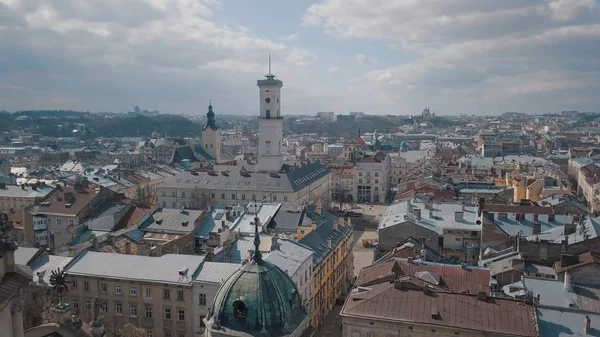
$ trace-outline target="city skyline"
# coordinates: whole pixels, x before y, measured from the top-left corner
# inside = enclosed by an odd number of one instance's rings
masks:
[[[203,114],[211,98],[217,114],[259,115],[255,82],[268,71],[267,56],[273,56],[273,73],[285,81],[285,96],[282,100],[282,115],[311,114],[320,111],[362,111],[368,114],[417,114],[427,105],[439,115],[477,114],[488,115],[511,111],[530,113],[558,112],[562,110],[597,111],[599,100],[595,94],[600,88],[600,8],[595,0],[546,0],[505,2],[489,1],[426,2],[346,1],[333,0],[282,2],[272,0],[259,2],[142,0],[126,2],[65,1],[55,5],[40,1],[0,0],[0,96],[1,108],[11,111],[27,109],[65,109],[120,112],[131,110],[134,105],[164,113]]]

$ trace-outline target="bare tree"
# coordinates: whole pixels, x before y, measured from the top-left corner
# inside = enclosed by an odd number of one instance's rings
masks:
[[[25,330],[43,324],[51,322],[53,320],[52,313],[52,309],[55,299],[53,295],[52,290],[44,285],[36,285],[32,284],[25,288],[23,292],[23,326]]]
[[[156,201],[156,189],[150,185],[146,184],[146,185],[139,186],[136,190],[136,195],[135,200],[136,198],[137,203],[143,206],[149,206],[153,205]]]
[[[190,209],[199,210],[204,210],[209,208],[213,203],[213,199],[212,199],[209,191],[205,190],[195,187],[193,193],[192,191],[189,205]]]
[[[334,201],[338,204],[339,208],[340,211],[344,211],[345,206],[349,206],[352,202],[351,193],[350,189],[349,191],[345,186],[339,186],[339,190],[334,195],[333,201]]]
[[[108,324],[105,324],[105,329],[108,336],[115,337],[146,337],[146,333],[145,329],[136,326],[128,322],[127,323],[113,324],[114,328],[113,329],[106,327],[112,325]]]

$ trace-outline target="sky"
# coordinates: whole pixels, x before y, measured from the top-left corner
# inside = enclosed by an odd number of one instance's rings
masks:
[[[0,0],[0,110],[63,109],[122,112],[132,110],[134,105],[164,113],[204,114],[211,99],[216,113],[258,115],[259,102],[256,81],[268,72],[268,55],[272,56],[272,72],[283,81],[282,114],[313,114],[319,111],[334,111],[338,114],[360,111],[370,114],[418,115],[427,105],[439,115],[473,114],[488,115],[512,111],[531,113],[559,112],[563,110],[600,111],[600,5],[596,0],[155,0]]]

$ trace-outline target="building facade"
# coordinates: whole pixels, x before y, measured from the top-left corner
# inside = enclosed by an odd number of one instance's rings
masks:
[[[259,104],[260,108],[259,127],[259,143],[258,150],[259,154],[258,163],[258,171],[279,172],[283,164],[283,154],[282,150],[283,132],[283,118],[281,115],[281,107],[280,94],[283,82],[275,77],[271,72],[270,59],[269,61],[269,73],[265,75],[265,79],[258,80],[257,84],[259,88]]]
[[[201,144],[205,151],[209,154],[214,158],[216,162],[219,162],[221,158],[221,135],[220,128],[216,125],[215,114],[211,103],[208,108],[207,117],[207,122],[202,131],[202,139]]]

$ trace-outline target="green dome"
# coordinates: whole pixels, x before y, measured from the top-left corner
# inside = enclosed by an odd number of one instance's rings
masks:
[[[404,141],[402,141],[400,145],[401,150],[402,152],[406,152],[408,149],[408,144]]]
[[[302,302],[295,285],[288,275],[278,267],[259,258],[253,260],[231,275],[221,286],[217,293],[213,307],[215,320],[217,326],[247,333],[254,336],[264,336],[275,337],[288,335],[295,331],[302,322],[306,319],[307,313],[303,307]]]

